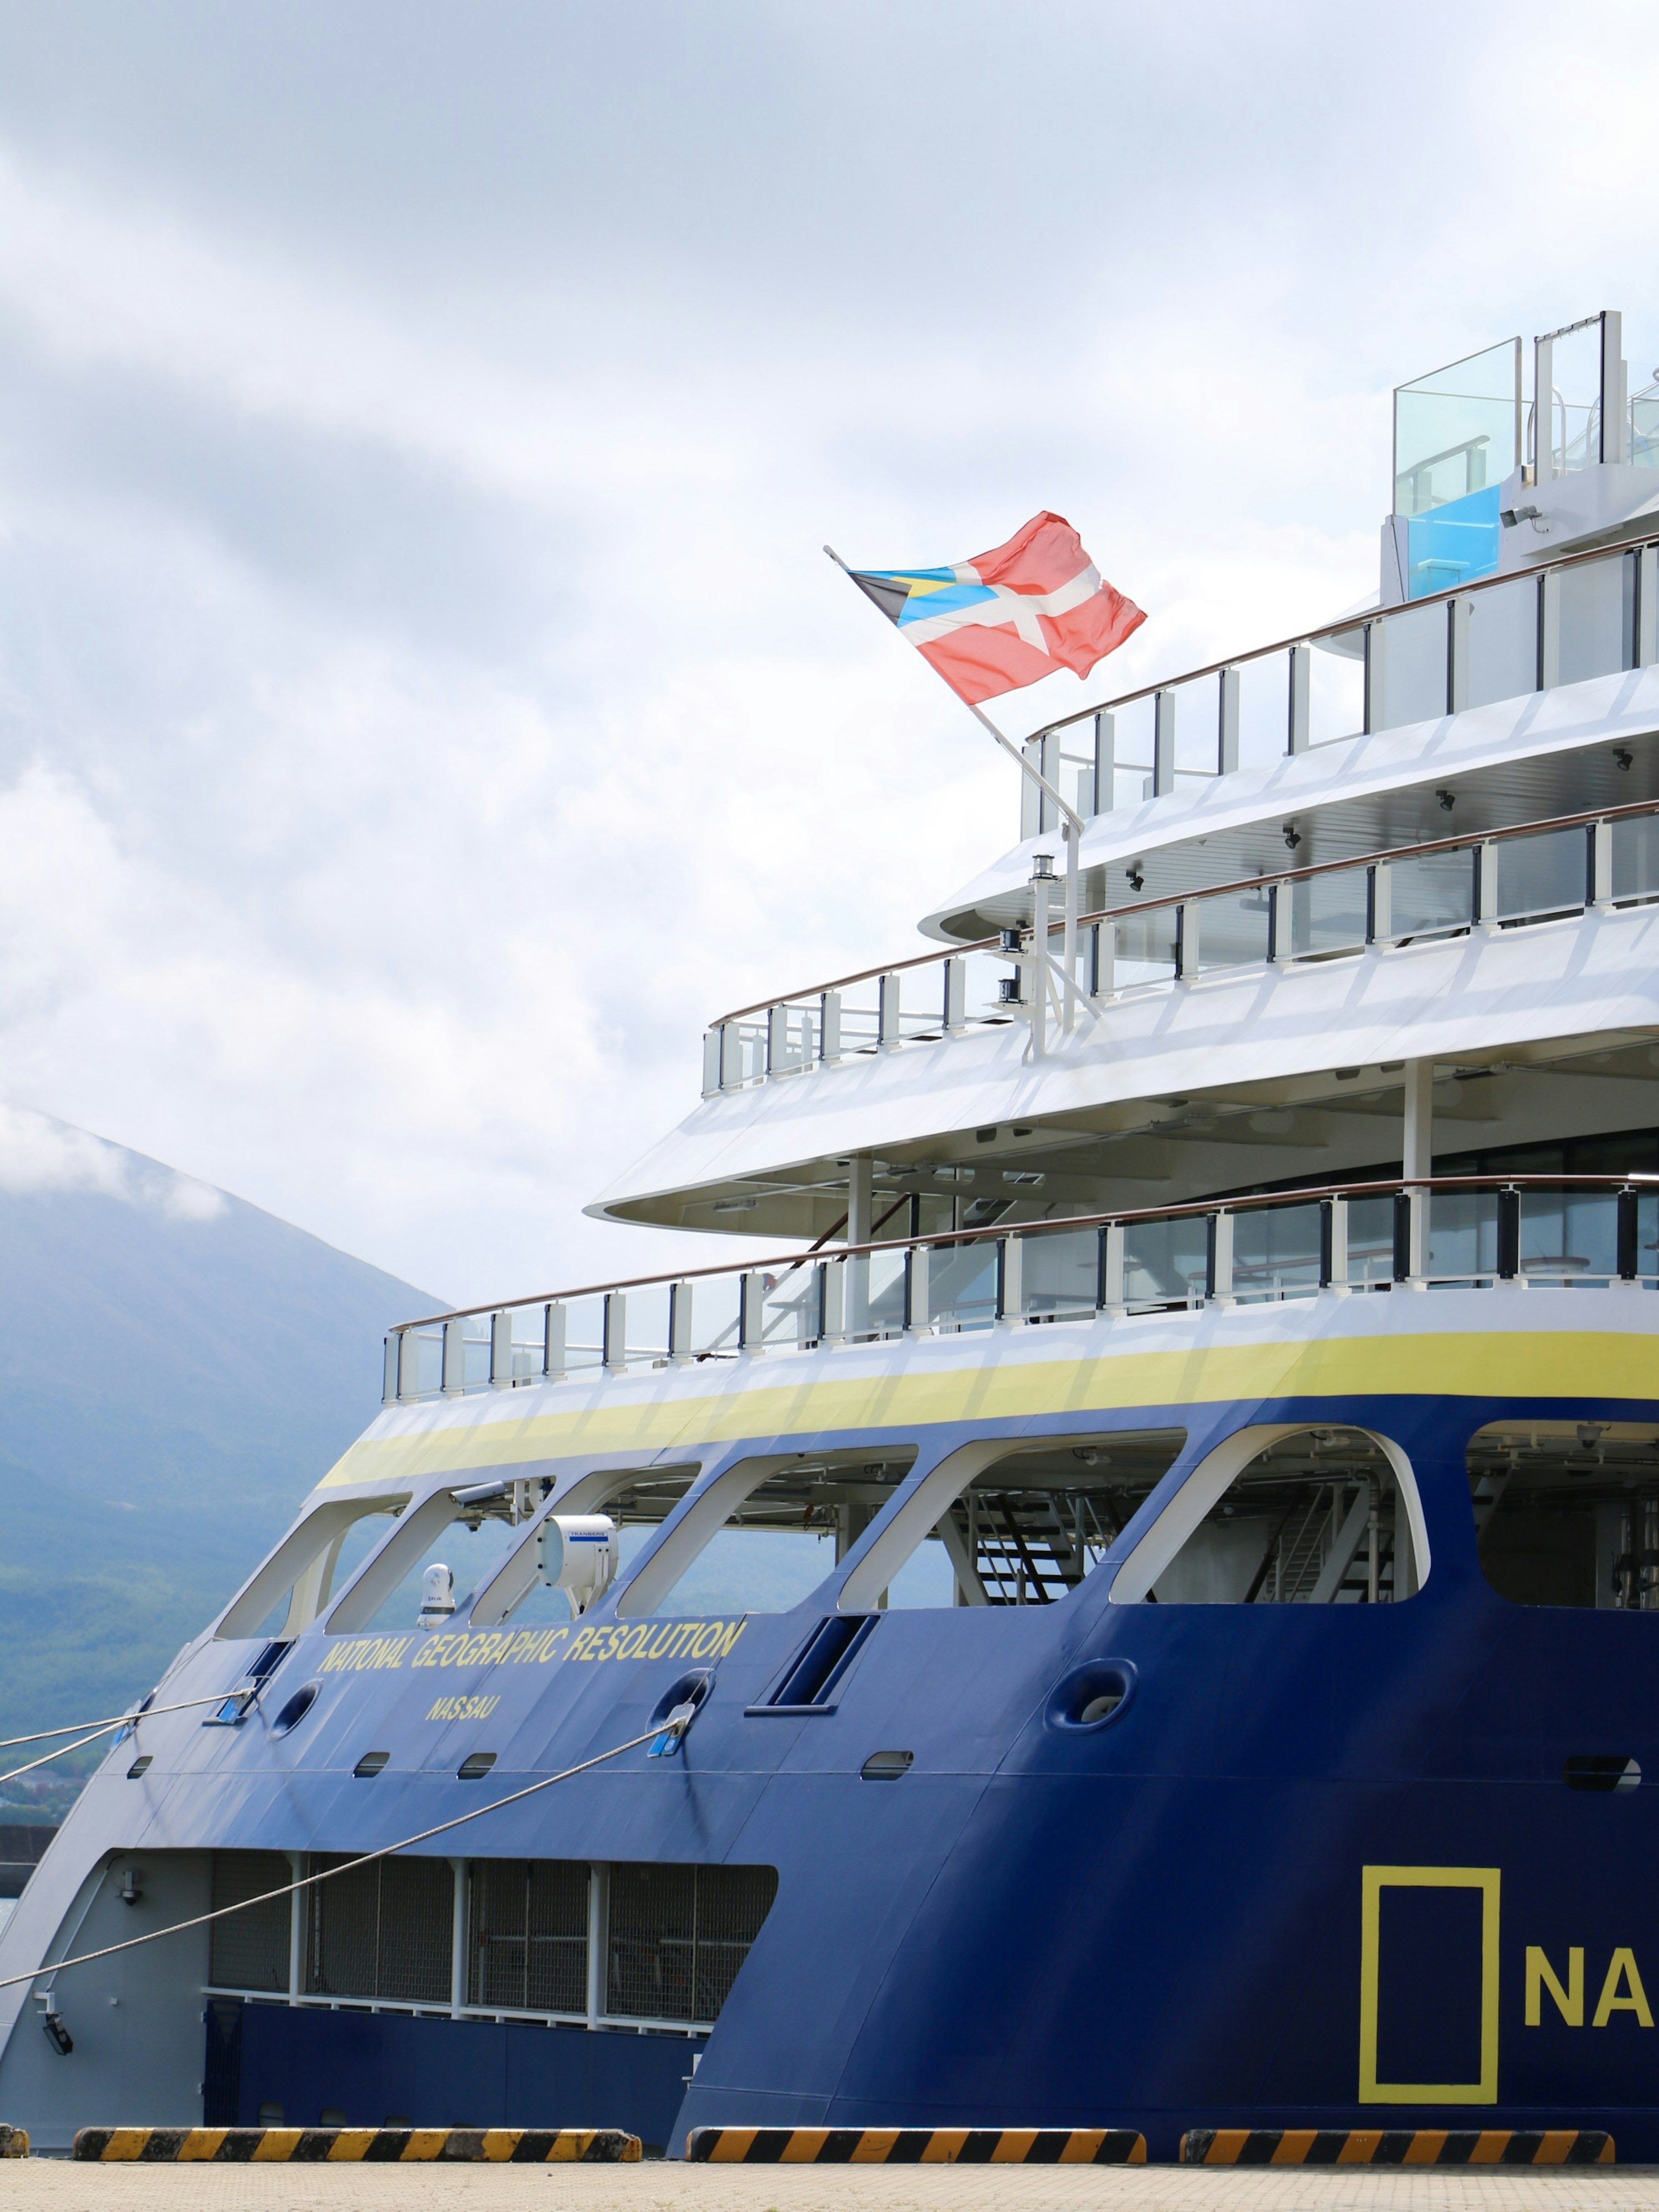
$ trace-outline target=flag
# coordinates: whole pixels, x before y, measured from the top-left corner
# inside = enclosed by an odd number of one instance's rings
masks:
[[[849,571],[854,580],[963,700],[973,704],[1030,684],[1063,666],[1081,677],[1126,640],[1146,618],[1144,613],[1100,575],[1069,522],[1045,511],[1034,517],[1007,543],[967,562],[937,568],[889,571]]]

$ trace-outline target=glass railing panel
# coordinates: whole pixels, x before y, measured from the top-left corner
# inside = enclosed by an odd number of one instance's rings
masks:
[[[1395,388],[1394,420],[1395,513],[1403,517],[1421,514],[1489,486],[1498,486],[1519,463],[1522,428],[1522,349],[1519,337],[1504,341]]]
[[[1631,431],[1631,461],[1636,466],[1659,467],[1659,382],[1632,395],[1630,404]]]
[[[1311,653],[1310,665],[1310,743],[1315,745],[1350,738],[1362,732],[1364,717],[1364,629],[1358,626],[1317,641]]]
[[[1537,578],[1528,576],[1471,593],[1468,602],[1467,705],[1473,708],[1532,693],[1537,688]]]
[[[1114,714],[1114,770],[1112,805],[1131,808],[1151,796],[1154,756],[1154,701],[1150,696],[1117,708]]]
[[[1389,614],[1374,632],[1374,651],[1380,654],[1380,666],[1374,683],[1374,728],[1390,728],[1444,715],[1447,700],[1447,613],[1443,602]]]
[[[1659,895],[1659,818],[1649,816],[1612,823],[1612,892],[1614,899],[1639,899]]]
[[[1541,1285],[1566,1286],[1583,1282],[1605,1282],[1617,1273],[1617,1202],[1614,1194],[1522,1191],[1519,1257],[1521,1273],[1528,1282]]]
[[[564,1371],[572,1374],[593,1371],[602,1367],[604,1356],[604,1295],[596,1293],[564,1301]]]
[[[485,1316],[468,1316],[462,1324],[463,1334],[462,1387],[466,1389],[480,1388],[490,1381],[491,1351],[489,1318]]]
[[[852,1255],[844,1263],[844,1333],[857,1339],[901,1334],[905,1325],[906,1280],[905,1254],[901,1247]]]
[[[1474,857],[1472,850],[1468,849],[1416,855],[1387,864],[1387,890],[1389,916],[1388,935],[1392,941],[1400,942],[1470,927],[1474,915]]]
[[[683,1322],[683,1343],[692,1358],[735,1357],[738,1350],[739,1279],[736,1273],[696,1279],[684,1288],[680,1295],[690,1301],[690,1326]]]
[[[841,994],[839,1024],[841,1057],[877,1051],[879,1043],[880,1024],[879,990],[874,979],[847,988]]]
[[[1634,611],[1635,563],[1620,554],[1562,568],[1559,572],[1559,681],[1564,684],[1622,671],[1629,665]]]
[[[1317,1202],[1310,1205],[1240,1211],[1233,1216],[1233,1288],[1235,1297],[1245,1301],[1276,1298],[1319,1289],[1322,1213]]]
[[[1130,1307],[1199,1303],[1205,1297],[1208,1261],[1207,1227],[1203,1217],[1187,1217],[1173,1220],[1125,1224],[1124,1264],[1124,1297]]]
[[[1349,1200],[1347,1206],[1347,1280],[1352,1286],[1365,1287],[1393,1281],[1395,1205],[1392,1194],[1384,1194]]]
[[[769,1025],[769,1073],[779,1074],[814,1066],[819,1057],[821,1040],[821,1006],[817,997],[781,1007],[776,1022]]]
[[[1553,451],[1556,475],[1576,473],[1596,464],[1600,453],[1600,404],[1601,384],[1601,327],[1599,318],[1555,337],[1551,352],[1551,390],[1545,420],[1544,438],[1537,442]]]
[[[1194,679],[1171,687],[1170,696],[1175,710],[1175,765],[1183,781],[1198,775],[1212,775],[1218,769],[1219,724],[1219,685],[1214,675]]]
[[[818,1340],[821,1328],[822,1291],[818,1262],[805,1258],[798,1264],[762,1273],[761,1277],[761,1344],[767,1350],[804,1348]]]
[[[1659,1192],[1642,1192],[1637,1200],[1637,1276],[1638,1280],[1652,1282],[1659,1279]]]
[[[1279,894],[1281,957],[1299,957],[1327,956],[1363,948],[1366,941],[1368,908],[1367,872],[1362,867],[1340,870],[1282,886]]]
[[[401,1395],[409,1396],[439,1391],[442,1382],[442,1331],[441,1327],[432,1329],[404,1332],[400,1356],[399,1382]]]
[[[1269,893],[1265,886],[1188,902],[1188,913],[1197,920],[1198,973],[1237,965],[1262,963],[1267,959],[1271,906]]]
[[[981,951],[963,955],[963,1020],[969,1024],[1006,1023],[1018,1018],[1019,965],[1012,957],[998,952]],[[1005,982],[1016,987],[1012,995],[1003,988]]]
[[[1240,767],[1265,768],[1285,756],[1289,730],[1289,655],[1277,651],[1239,664]]]
[[[1027,1318],[1049,1318],[1091,1313],[1096,1310],[1098,1297],[1100,1232],[1091,1230],[1027,1236],[1022,1239],[1023,1310]]]
[[[933,1327],[944,1333],[989,1327],[997,1318],[999,1274],[999,1243],[989,1237],[969,1243],[932,1247],[929,1253],[927,1319]]]
[[[649,1364],[654,1360],[667,1358],[669,1352],[669,1285],[659,1283],[626,1292],[622,1346],[629,1364]]]
[[[1425,1272],[1431,1279],[1460,1281],[1493,1278],[1497,1267],[1497,1196],[1492,1192],[1435,1192],[1429,1201],[1429,1233]]]
[[[1532,918],[1582,908],[1586,901],[1589,855],[1587,830],[1578,828],[1503,840],[1496,848],[1498,889],[1495,913],[1499,920]]]
[[[538,1379],[544,1371],[546,1341],[546,1309],[545,1305],[512,1309],[509,1317],[510,1330],[509,1369],[511,1380],[518,1384]]]
[[[1176,947],[1178,908],[1170,905],[1121,916],[1115,923],[1115,984],[1120,989],[1137,984],[1169,981],[1176,973]]]

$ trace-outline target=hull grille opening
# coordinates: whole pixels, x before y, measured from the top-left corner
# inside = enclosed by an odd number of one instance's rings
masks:
[[[476,1860],[471,1866],[468,2003],[479,2008],[581,2014],[586,2006],[590,1873],[586,1863],[556,1861]]]
[[[286,1991],[289,1987],[292,1897],[282,1897],[214,1923],[210,1928],[209,1978],[213,1986],[253,1991]],[[290,1862],[285,1853],[246,1850],[216,1850],[211,1856],[211,1907],[217,1911],[287,1886],[295,1879]]]
[[[715,2020],[777,1893],[777,1871],[767,1867],[617,1865],[611,1871],[607,1957],[606,2012],[612,2015],[690,2023]]]
[[[306,1893],[307,1901],[305,1986],[307,1994],[447,2007],[451,2001],[454,1877],[447,1858],[392,1857],[350,1870]],[[342,1863],[340,1858],[316,1857],[312,1871]]]

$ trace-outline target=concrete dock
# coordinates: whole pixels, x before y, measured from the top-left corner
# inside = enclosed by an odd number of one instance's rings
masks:
[[[1227,2169],[957,2166],[888,2167],[695,2166],[655,2161],[630,2166],[309,2165],[93,2165],[33,2158],[0,2166],[0,2193],[14,2212],[1659,2212],[1659,2168]]]

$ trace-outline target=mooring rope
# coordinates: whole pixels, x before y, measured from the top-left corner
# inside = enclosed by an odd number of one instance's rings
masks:
[[[668,1734],[683,1739],[696,1708],[684,1705],[647,1731],[592,1758],[402,1839],[247,1899],[71,1958],[42,1963],[31,1970],[0,1979],[0,1989],[27,1984],[76,1965],[107,1958],[174,1934],[198,1928],[264,1904],[284,1898],[443,1834],[496,1810],[502,1809]]]
[[[94,1724],[77,1723],[0,1741],[0,1749],[46,1740],[50,1737],[70,1733],[73,1728],[89,1726],[89,1733],[0,1775],[0,1784],[3,1784],[78,1749],[107,1734],[161,1715],[193,1709],[203,1705],[223,1704],[239,1692],[222,1691],[164,1707],[151,1707],[132,1711]]]

